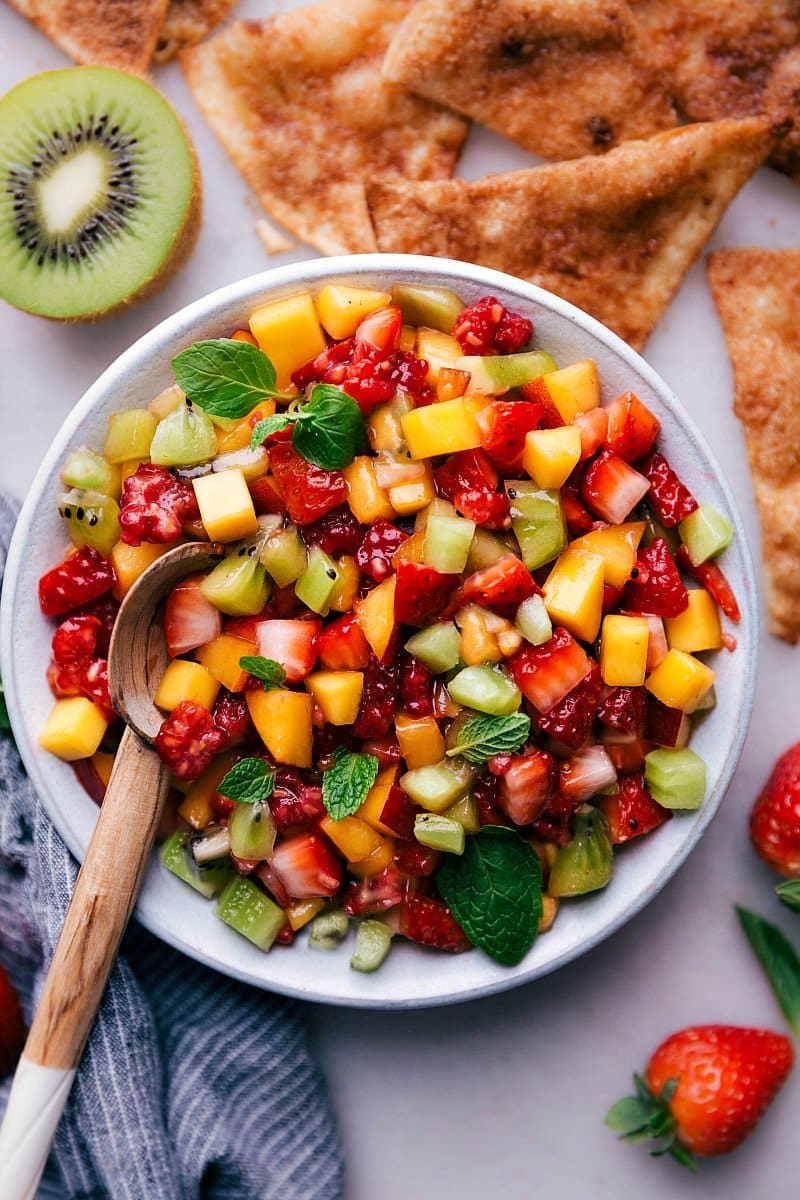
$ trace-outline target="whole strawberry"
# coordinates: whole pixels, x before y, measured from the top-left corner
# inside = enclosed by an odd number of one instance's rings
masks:
[[[25,1032],[22,1014],[17,994],[1,965],[0,968],[0,1078],[12,1071],[22,1050],[25,1039]]]
[[[754,804],[750,820],[751,838],[758,853],[773,869],[786,876],[800,876],[800,742],[789,748],[777,761],[769,778]]]
[[[793,1048],[787,1037],[764,1030],[722,1025],[692,1026],[667,1038],[652,1055],[644,1079],[634,1075],[636,1095],[622,1099],[608,1112],[605,1122],[625,1140],[640,1142],[653,1138],[660,1144],[652,1152],[655,1156],[667,1153],[692,1170],[696,1169],[693,1157],[724,1154],[736,1148],[751,1132],[787,1076],[793,1062]]]

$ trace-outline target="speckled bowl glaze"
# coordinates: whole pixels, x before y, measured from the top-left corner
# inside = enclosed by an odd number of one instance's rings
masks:
[[[674,467],[697,496],[726,512],[740,532],[743,526],[730,491],[708,446],[669,388],[639,355],[598,322],[561,299],[504,274],[454,261],[403,255],[376,255],[302,262],[250,277],[204,297],[158,325],[115,361],[78,402],[54,440],[23,507],[10,552],[2,601],[3,675],[14,732],[27,769],[57,829],[73,853],[82,859],[98,811],[68,766],[40,750],[36,739],[53,701],[45,677],[53,625],[40,615],[36,598],[38,577],[63,555],[65,538],[56,510],[60,467],[69,450],[82,444],[102,448],[107,418],[113,411],[143,405],[171,381],[170,360],[188,344],[245,325],[254,306],[302,290],[318,291],[327,282],[345,282],[384,289],[401,282],[453,287],[469,303],[488,293],[534,319],[536,345],[547,349],[561,365],[589,356],[597,361],[605,400],[632,388],[662,422],[661,444]],[[637,913],[665,885],[698,842],[718,808],[740,755],[754,699],[758,637],[755,577],[742,531],[722,559],[743,611],[736,652],[716,654],[717,707],[697,722],[691,744],[708,764],[708,796],[699,812],[682,814],[619,855],[609,887],[582,900],[563,903],[552,931],[538,940],[524,960],[512,968],[501,967],[478,951],[451,957],[398,940],[385,964],[372,976],[348,969],[353,938],[331,954],[310,950],[301,935],[291,948],[262,953],[216,918],[212,906],[152,860],[136,909],[137,918],[153,933],[189,955],[229,975],[270,990],[318,1002],[379,1008],[421,1007],[461,1001],[502,991],[550,972],[597,945]]]

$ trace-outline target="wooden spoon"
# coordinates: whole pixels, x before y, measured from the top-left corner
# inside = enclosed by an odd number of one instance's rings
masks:
[[[76,884],[21,1059],[18,1064],[0,1136],[0,1196],[5,1200],[33,1200],[34,1196],[121,939],[135,903],[168,791],[168,771],[152,747],[163,718],[151,699],[168,661],[165,634],[156,613],[166,594],[186,575],[209,568],[224,554],[223,547],[195,541],[167,552],[151,565],[130,590],[119,611],[109,650],[109,687],[114,707],[127,725],[118,750],[109,784]]]

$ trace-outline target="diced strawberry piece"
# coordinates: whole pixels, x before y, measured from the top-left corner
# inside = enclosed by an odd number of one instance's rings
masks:
[[[561,490],[561,501],[568,532],[571,538],[577,538],[583,534],[591,531],[595,523],[594,519],[578,498],[579,484],[568,480]]]
[[[274,479],[270,476],[264,476],[248,484],[255,511],[258,515],[269,514],[277,514],[284,517],[287,513],[287,507],[282,495]]]
[[[561,764],[559,777],[560,789],[564,796],[575,804],[588,800],[606,788],[616,783],[617,772],[607,751],[602,745],[592,745],[579,750]]]
[[[434,391],[427,381],[429,367],[427,361],[419,358],[415,354],[405,351],[395,350],[386,361],[388,368],[388,378],[397,391],[404,392],[414,397],[416,407],[425,406],[433,402],[435,395]]]
[[[156,748],[161,758],[177,778],[183,781],[195,780],[207,769],[213,758],[225,745],[226,737],[215,725],[211,714],[205,709],[191,701],[182,701],[164,721],[156,739]]]
[[[549,710],[538,718],[538,728],[572,749],[576,749],[583,744],[591,731],[602,691],[602,681],[598,664],[592,661],[588,674],[566,695]]]
[[[510,524],[510,511],[507,495],[497,491],[499,477],[497,471],[484,451],[475,449],[452,454],[434,473],[439,494],[451,500],[459,513],[487,528],[507,528]]]
[[[364,358],[385,358],[398,347],[403,323],[402,313],[399,308],[393,305],[388,305],[369,314],[363,318],[356,329],[354,343],[354,361]]]
[[[571,423],[579,429],[581,441],[581,447],[580,462],[586,461],[591,458],[600,448],[607,439],[609,419],[607,410],[599,406],[586,412],[579,412]]]
[[[414,716],[429,716],[433,710],[433,699],[432,695],[433,677],[431,671],[410,654],[404,654],[400,666],[400,705],[406,712]]]
[[[279,663],[286,673],[286,680],[290,683],[301,682],[312,670],[317,658],[317,639],[322,627],[322,621],[301,619],[285,620],[272,619],[256,623],[255,631],[260,655]]]
[[[513,554],[509,553],[491,565],[481,569],[466,578],[454,602],[459,606],[469,603],[474,603],[489,609],[503,617],[512,618],[523,601],[540,590],[524,564]]]
[[[292,899],[299,899],[334,896],[342,884],[343,864],[328,842],[318,833],[306,832],[278,842],[269,858],[270,865]]]
[[[539,404],[542,410],[542,414],[539,427],[547,429],[562,427],[565,423],[550,394],[544,377],[540,377],[522,385],[520,392],[525,400]]]
[[[358,880],[350,880],[344,890],[342,907],[347,916],[356,917],[382,912],[401,903],[406,892],[406,877],[393,861],[381,873]]]
[[[453,917],[450,908],[440,899],[415,893],[407,895],[401,907],[400,932],[406,937],[415,942],[449,952],[461,952],[471,948],[471,943],[463,930]]]
[[[375,406],[391,399],[395,393],[395,386],[389,377],[389,370],[385,361],[376,361],[364,359],[347,367],[345,377],[341,385],[343,390],[354,400],[366,416]]]
[[[116,721],[117,716],[111,701],[108,679],[108,663],[106,659],[95,659],[88,664],[84,671],[81,688],[82,694],[96,705],[109,723]]]
[[[588,464],[579,491],[580,499],[600,518],[613,524],[621,524],[648,491],[650,486],[648,479],[630,466],[622,458],[605,448]]]
[[[113,596],[106,594],[72,613],[75,618],[89,616],[96,618],[100,623],[100,627],[95,652],[97,656],[108,657],[111,636],[121,604]]]
[[[69,663],[58,662],[54,660],[49,665],[47,669],[47,678],[48,684],[54,696],[58,698],[65,698],[82,695],[83,691],[82,686],[84,673],[89,660],[82,660]]]
[[[649,497],[662,524],[668,528],[675,526],[698,507],[697,501],[672,469],[664,456],[657,452],[652,452],[641,465],[641,470],[650,483]]]
[[[433,874],[441,862],[442,856],[441,852],[422,845],[414,841],[407,841],[398,843],[395,850],[394,861],[397,866],[404,874],[417,878],[427,877]]]
[[[356,562],[360,569],[376,582],[380,582],[391,574],[394,568],[392,559],[395,553],[408,538],[408,534],[389,522],[381,518],[374,522],[364,536],[356,552]]]
[[[396,563],[397,582],[394,600],[395,617],[398,622],[419,627],[436,620],[447,605],[458,582],[458,576],[443,573],[425,565],[402,559]]]
[[[524,646],[508,660],[507,665],[517,685],[539,713],[548,713],[590,673],[593,663],[580,645],[564,627],[556,627],[549,641],[539,646]]]
[[[199,573],[185,577],[173,588],[167,600],[164,624],[169,656],[173,658],[187,653],[206,644],[220,635],[222,628],[222,617],[220,611],[205,598],[200,589],[206,575]]]
[[[557,776],[554,760],[548,752],[534,748],[529,754],[511,756],[511,763],[500,778],[496,799],[497,805],[515,825],[527,825],[539,817],[555,789]]]
[[[537,428],[544,413],[544,407],[540,402],[521,400],[494,400],[476,416],[480,432],[482,448],[497,467],[507,472],[521,469],[526,433]]]
[[[282,834],[291,831],[295,832],[313,827],[326,813],[322,798],[322,791],[320,787],[305,783],[298,772],[294,768],[281,766],[276,769],[275,787],[269,799],[269,806],[278,831]]]
[[[660,429],[660,423],[653,413],[630,391],[617,397],[607,406],[608,422],[608,430],[606,446],[626,462],[632,463],[641,458],[652,448]]]
[[[361,748],[363,753],[370,754],[378,760],[380,769],[399,764],[402,758],[399,745],[393,736],[387,736],[382,738],[366,739],[362,744]]]
[[[318,636],[316,649],[320,661],[325,668],[333,670],[363,670],[370,660],[370,649],[354,613],[349,613],[328,624]]]
[[[286,909],[293,901],[282,881],[273,868],[270,862],[265,861],[255,866],[253,873],[271,894],[280,907]]]
[[[300,391],[304,391],[310,384],[317,382],[341,383],[345,376],[345,369],[340,365],[349,361],[353,353],[354,339],[349,338],[339,342],[334,342],[314,358],[292,373],[291,381]]]
[[[303,539],[307,545],[316,545],[333,558],[342,555],[355,555],[362,541],[362,529],[348,505],[345,504],[327,513],[314,522],[305,525],[303,529]]]
[[[493,352],[510,353],[523,349],[529,342],[533,331],[533,324],[529,319],[507,309],[494,297],[486,296],[462,310],[455,322],[453,334],[466,355],[485,355]]]
[[[229,617],[225,619],[223,632],[227,635],[240,638],[251,643],[257,641],[257,625],[266,618],[263,614],[257,616],[237,617]]]
[[[545,807],[541,815],[532,825],[531,832],[539,839],[561,845],[567,845],[571,839],[571,820],[575,804],[560,791],[556,791]]]
[[[395,783],[389,790],[379,817],[381,822],[402,840],[408,840],[413,838],[415,817],[420,810],[412,803],[406,793]],[[366,742],[362,747],[365,753],[369,752]]]
[[[303,526],[314,521],[346,502],[348,491],[346,481],[340,471],[326,471],[308,462],[288,443],[281,443],[270,447],[269,460],[271,470],[292,521]]]
[[[92,659],[96,654],[99,634],[101,630],[101,624],[99,618],[86,614],[70,616],[60,623],[54,634],[52,641],[52,653],[54,661],[59,664],[84,664]]]
[[[622,776],[619,780],[619,790],[613,794],[599,797],[596,804],[604,813],[609,823],[612,843],[616,845],[646,834],[666,822],[673,814],[656,803],[645,786],[642,773]]]
[[[193,489],[189,483],[179,478],[166,468],[145,462],[139,466],[136,472],[125,479],[120,504],[119,520],[121,529],[121,541],[136,547],[143,541],[164,544],[177,540],[181,534],[185,523],[200,516]]]
[[[640,734],[644,728],[645,708],[647,693],[643,687],[618,686],[607,689],[606,693],[601,700],[597,712],[597,719],[609,728],[623,732]]]
[[[653,696],[648,696],[647,701],[644,732],[647,739],[662,747],[672,748],[686,746],[690,731],[690,720],[685,712],[665,705]]]
[[[694,566],[685,545],[681,545],[675,555],[679,566],[698,581],[709,593],[725,615],[731,620],[738,623],[742,617],[739,606],[730,584],[719,565],[713,559]]]
[[[112,564],[92,547],[83,546],[42,576],[39,582],[39,602],[42,613],[49,617],[58,616],[90,603],[111,590],[117,582]]]
[[[661,617],[674,617],[685,611],[689,603],[687,591],[664,539],[656,538],[649,546],[639,551],[631,580],[626,585],[623,596],[624,607],[634,613],[643,613]]]
[[[253,728],[246,701],[243,696],[232,693],[225,688],[221,688],[216,698],[212,712],[214,723],[217,727],[226,737],[226,748],[242,744],[247,738]]]
[[[380,663],[373,655],[370,660],[365,671],[364,682],[361,704],[352,732],[356,738],[380,738],[386,736],[392,727],[397,704],[398,684],[398,664],[396,659]]]
[[[622,598],[624,589],[616,587],[604,582],[603,589],[602,610],[603,614],[613,612],[617,609]]]
[[[606,727],[601,730],[600,740],[607,752],[618,774],[626,774],[643,769],[646,755],[653,747],[653,743],[645,740],[643,736],[632,732],[623,732]]]

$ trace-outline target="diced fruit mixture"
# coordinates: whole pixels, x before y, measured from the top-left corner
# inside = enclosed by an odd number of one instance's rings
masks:
[[[106,654],[120,601],[156,557],[182,541],[210,539],[228,550],[211,572],[184,578],[166,600],[164,620],[170,663],[154,696],[165,717],[156,745],[174,778],[163,864],[215,904],[219,917],[263,950],[288,943],[308,924],[311,947],[332,948],[358,923],[352,967],[365,972],[380,965],[396,935],[451,953],[478,946],[502,964],[520,961],[564,899],[608,886],[617,848],[654,831],[677,811],[697,809],[706,796],[705,764],[688,745],[692,723],[714,704],[713,652],[736,645],[721,618],[738,619],[736,603],[716,558],[734,534],[726,517],[694,497],[658,448],[659,420],[634,393],[604,397],[594,361],[557,364],[535,341],[532,321],[488,296],[468,306],[448,289],[399,285],[391,293],[339,285],[262,305],[246,328],[188,347],[173,362],[176,383],[141,407],[113,415],[104,448],[74,450],[64,465],[59,510],[72,546],[39,583],[40,608],[56,622],[47,677],[57,701],[40,739],[44,748],[73,763],[90,792],[101,800],[120,731],[108,693]]]

